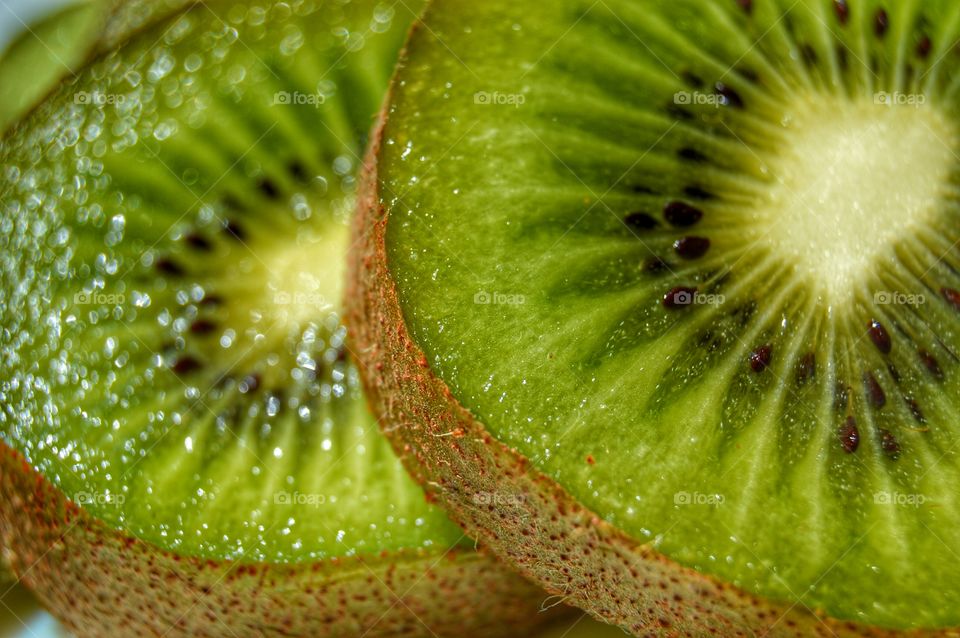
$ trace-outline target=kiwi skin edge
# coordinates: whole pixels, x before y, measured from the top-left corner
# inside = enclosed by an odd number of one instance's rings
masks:
[[[541,591],[482,553],[453,550],[444,556],[413,551],[376,556],[343,558],[304,564],[239,563],[176,555],[111,528],[75,504],[27,463],[18,452],[0,441],[0,547],[4,547],[4,559],[23,582],[76,636],[114,638],[121,636],[259,637],[264,636],[409,636],[460,637],[466,627],[477,629],[476,635],[522,635],[556,616],[552,613],[536,613],[529,601],[543,598]]]
[[[835,619],[801,605],[764,599],[681,565],[614,528],[578,502],[558,484],[529,465],[525,457],[497,440],[462,406],[444,382],[431,371],[428,360],[407,329],[389,267],[386,245],[388,213],[381,205],[377,162],[391,103],[392,87],[370,141],[361,177],[348,269],[347,314],[355,356],[359,359],[368,400],[408,471],[434,495],[466,532],[522,574],[545,586],[548,592],[586,610],[601,621],[617,625],[639,636],[763,636],[768,638],[819,637],[853,638],[960,636],[960,629],[896,631]],[[506,508],[487,499],[479,507],[476,496],[486,494],[512,495]],[[424,26],[416,21],[411,36]],[[400,66],[405,65],[406,49],[401,55]]]

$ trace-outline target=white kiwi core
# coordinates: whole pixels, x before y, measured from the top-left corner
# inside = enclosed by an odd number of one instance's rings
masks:
[[[948,182],[950,168],[955,162],[956,130],[937,109],[919,103],[909,106],[831,98],[805,102],[783,120],[786,129],[781,156],[773,167],[775,185],[760,214],[769,225],[763,239],[776,254],[795,257],[793,261],[834,304],[848,300],[873,261],[892,251],[896,243],[931,221],[937,213]]]

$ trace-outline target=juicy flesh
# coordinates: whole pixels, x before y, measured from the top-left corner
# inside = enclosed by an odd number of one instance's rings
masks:
[[[957,183],[960,71],[955,52],[960,5],[940,0],[917,3],[816,0],[563,2],[546,8],[495,0],[457,13],[435,8],[396,85],[379,166],[382,202],[388,211],[387,256],[407,324],[432,369],[491,433],[609,522],[677,561],[752,592],[849,619],[893,628],[960,625],[960,576],[953,566],[960,549],[956,422],[960,422],[960,266]]]
[[[340,308],[357,158],[412,14],[361,1],[294,10],[282,3],[210,3],[147,30],[123,49],[95,63],[57,93],[0,145],[0,436],[73,500],[110,525],[178,554],[249,561],[290,562],[399,550],[445,551],[463,538],[441,510],[430,506],[383,439],[362,395],[358,370],[350,363]],[[276,100],[277,92],[314,97],[321,88],[330,96],[321,104]]]

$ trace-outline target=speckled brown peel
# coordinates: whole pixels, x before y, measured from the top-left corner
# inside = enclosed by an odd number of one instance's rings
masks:
[[[422,350],[411,337],[403,317],[389,265],[385,241],[389,216],[381,204],[376,162],[387,116],[385,109],[367,157],[355,229],[348,294],[349,317],[356,352],[365,371],[368,396],[405,464],[463,527],[510,564],[568,602],[583,607],[602,620],[625,627],[638,636],[740,636],[799,637],[960,636],[957,630],[896,632],[826,618],[800,604],[764,600],[671,561],[648,546],[626,536],[580,505],[560,486],[530,466],[523,456],[495,440],[481,423],[462,407],[447,386],[433,373]]]
[[[415,553],[339,559],[300,565],[255,564],[206,560],[180,556],[135,539],[100,522],[69,500],[10,447],[0,442],[0,535],[5,558],[23,583],[35,592],[45,606],[79,638],[139,636],[230,637],[238,638],[272,636],[463,637],[465,631],[477,636],[522,636],[555,615],[538,611],[534,602],[546,598],[538,589],[479,552],[452,551],[444,556]]]

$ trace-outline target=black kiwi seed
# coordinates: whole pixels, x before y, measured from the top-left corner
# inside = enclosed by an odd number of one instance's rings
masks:
[[[679,150],[677,154],[679,158],[698,163],[705,163],[709,158],[704,154],[698,150],[690,147],[686,147]]]
[[[669,269],[669,264],[660,257],[653,257],[645,262],[643,268],[646,272],[653,273],[661,273]]]
[[[815,49],[809,43],[803,43],[800,48],[801,56],[808,66],[813,67],[817,65],[819,59]]]
[[[184,237],[184,240],[189,247],[196,250],[206,252],[212,249],[212,245],[208,239],[201,235],[194,233],[190,233]]]
[[[214,307],[222,305],[223,301],[222,297],[216,294],[208,294],[200,301],[200,305],[206,307]]]
[[[699,186],[689,186],[684,189],[684,193],[689,197],[696,200],[703,201],[713,199],[714,195],[710,192]]]
[[[171,259],[166,257],[162,257],[155,262],[155,266],[158,271],[166,275],[177,276],[182,276],[184,272],[181,266]]]
[[[748,15],[752,13],[753,7],[753,0],[736,0],[738,5],[744,12],[748,14]]]
[[[960,310],[960,293],[956,290],[951,288],[943,287],[941,289],[941,293],[945,300],[953,306],[955,310]]]
[[[244,394],[255,391],[260,387],[261,379],[260,375],[256,374],[252,374],[245,377],[240,383],[238,387],[239,391]]]
[[[729,270],[727,271],[710,270],[706,272],[708,279],[713,279],[715,288],[720,288],[726,285],[730,280],[732,276]]]
[[[185,375],[198,370],[203,367],[199,361],[193,357],[185,354],[177,359],[171,368],[174,373],[178,375]]]
[[[734,318],[738,321],[738,325],[742,328],[747,327],[756,313],[758,308],[757,302],[754,300],[749,300],[748,302],[735,308],[732,314]]]
[[[772,345],[768,344],[765,344],[754,350],[750,355],[749,360],[751,368],[755,373],[760,373],[766,370],[770,365],[772,358]]]
[[[904,81],[909,84],[909,83],[913,78],[915,74],[915,70],[913,64],[907,62],[904,67]]]
[[[190,331],[192,334],[205,335],[212,333],[217,329],[217,324],[212,321],[205,319],[198,319],[191,324]]]
[[[889,20],[888,15],[885,9],[881,8],[877,10],[874,19],[874,31],[879,38],[883,38],[887,32],[889,25]]]
[[[659,225],[658,221],[653,217],[645,212],[630,212],[624,219],[624,223],[631,228],[637,230],[650,230],[658,227]]]
[[[710,247],[710,241],[708,238],[693,236],[688,236],[676,240],[674,244],[674,251],[681,257],[685,259],[695,259],[701,257],[707,253]]]
[[[246,233],[241,225],[235,221],[229,219],[224,226],[224,230],[228,236],[240,241],[244,241],[246,237]]]
[[[923,35],[918,43],[917,48],[917,55],[922,59],[926,59],[929,55],[932,49],[932,42],[929,36]]]
[[[226,209],[238,211],[243,210],[247,207],[238,198],[231,194],[226,194],[221,200],[223,204]]]
[[[888,372],[895,383],[899,385],[901,381],[901,376],[898,369],[892,364],[888,364],[887,368]]]
[[[715,86],[715,91],[717,95],[723,98],[723,104],[735,108],[742,109],[744,105],[742,98],[734,89],[722,82],[717,82]]]
[[[740,68],[736,70],[738,74],[749,82],[753,84],[758,84],[760,79],[759,74],[755,70],[748,68]]]
[[[675,227],[682,228],[693,226],[702,219],[703,213],[700,209],[680,201],[675,201],[667,204],[664,209],[664,217],[669,224]],[[958,303],[960,303],[960,294],[958,294]]]
[[[268,199],[275,200],[279,198],[280,194],[279,188],[277,186],[271,179],[264,177],[257,182],[257,187]]]
[[[922,425],[926,423],[926,418],[918,402],[914,399],[909,397],[905,397],[906,404],[910,411],[916,422]]]
[[[863,374],[863,381],[867,399],[870,405],[877,409],[883,408],[886,404],[886,395],[883,389],[874,374],[868,372]]]
[[[928,371],[936,380],[941,381],[944,377],[943,371],[934,355],[925,350],[921,349],[918,353],[922,363]]]
[[[885,354],[890,354],[892,347],[892,342],[889,334],[883,325],[877,319],[870,322],[868,333],[872,341],[879,351]]]
[[[694,119],[694,115],[681,106],[671,102],[666,107],[667,114],[671,116],[672,119],[689,121]]]
[[[694,73],[690,71],[683,71],[680,75],[683,81],[691,88],[696,89],[701,89],[704,85],[704,81],[698,76]]]
[[[815,353],[811,352],[802,356],[798,364],[797,371],[797,382],[802,385],[816,376],[816,357]]]
[[[836,46],[836,55],[839,67],[843,70],[847,70],[849,66],[847,50],[846,46],[841,43]]]
[[[662,302],[664,307],[670,310],[678,309],[693,305],[694,298],[698,291],[696,287],[689,287],[679,286],[670,290],[664,297]]]
[[[850,12],[848,4],[846,0],[834,0],[834,7],[839,21],[841,25],[846,25],[849,20]]]
[[[308,176],[307,171],[303,164],[298,160],[294,159],[288,165],[288,171],[296,180],[302,183],[306,183],[308,180]]]
[[[892,459],[897,459],[900,454],[901,448],[895,436],[889,430],[880,430],[881,448],[886,455]]]
[[[710,349],[712,350],[716,342],[714,333],[709,330],[705,330],[699,337],[697,341],[697,345],[702,348]]]
[[[854,453],[857,449],[859,445],[860,435],[857,426],[856,419],[851,415],[840,428],[838,434],[839,439],[844,451],[850,454]]]

